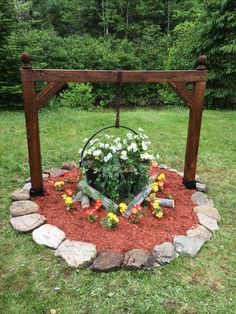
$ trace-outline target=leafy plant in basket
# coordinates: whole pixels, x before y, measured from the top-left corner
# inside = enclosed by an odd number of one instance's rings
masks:
[[[104,195],[115,201],[123,201],[128,198],[132,197],[142,190],[148,183],[150,162],[154,157],[148,151],[150,143],[147,136],[144,134],[142,129],[139,129],[140,133],[136,134],[128,133],[122,138],[106,134],[101,137],[92,139],[87,146],[87,148],[84,152],[82,163],[82,170],[87,179],[88,183]]]

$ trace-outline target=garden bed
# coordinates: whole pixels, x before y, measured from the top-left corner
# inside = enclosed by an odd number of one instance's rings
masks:
[[[152,215],[151,209],[147,209],[147,215],[141,218],[138,224],[132,224],[130,220],[119,215],[120,220],[118,226],[114,229],[103,228],[99,222],[104,215],[105,209],[98,210],[98,219],[94,223],[89,222],[85,210],[81,208],[81,202],[75,202],[72,210],[66,210],[64,201],[61,196],[64,192],[56,192],[53,182],[60,180],[65,181],[64,191],[70,191],[74,194],[76,192],[78,168],[74,168],[63,177],[54,177],[53,181],[49,178],[44,184],[45,196],[32,198],[32,200],[38,204],[40,208],[40,213],[47,218],[47,223],[54,225],[64,231],[67,239],[94,243],[99,250],[109,249],[124,252],[136,248],[141,248],[150,251],[153,249],[154,245],[173,240],[174,236],[180,234],[185,235],[186,231],[198,224],[198,218],[193,210],[194,204],[191,199],[191,195],[196,191],[186,189],[182,183],[182,177],[176,173],[165,169],[161,170],[153,167],[150,171],[150,175],[164,173],[166,177],[167,186],[172,191],[172,195],[175,201],[175,208],[163,208],[164,214],[162,218],[158,219]],[[71,183],[66,183],[68,175],[71,177]],[[160,190],[158,197],[164,197],[163,193]]]

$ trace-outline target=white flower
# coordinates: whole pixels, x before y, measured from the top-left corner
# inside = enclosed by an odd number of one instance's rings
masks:
[[[81,149],[83,148],[79,149],[79,154],[81,154],[83,149]]]
[[[104,146],[105,148],[109,148],[109,144],[106,143]]]
[[[133,137],[132,133],[127,133],[128,140],[129,139],[133,139]]]
[[[147,149],[147,143],[143,141],[142,142],[142,148],[145,152]]]
[[[123,141],[123,144],[127,144],[127,140],[125,138]]]
[[[117,145],[119,143],[121,139],[119,138],[121,137],[116,137],[118,138],[114,139],[114,141]]]
[[[122,148],[122,144],[121,143],[117,143],[116,149],[119,150],[123,149]]]
[[[107,139],[111,138],[111,136],[107,134],[105,134],[105,136]]]
[[[104,143],[100,143],[99,146],[100,148],[104,148],[105,146],[105,144]]]
[[[127,158],[127,151],[122,151],[120,157],[121,159],[126,160]]]
[[[96,156],[94,157],[101,155],[102,153],[102,151],[100,150],[96,150],[93,152],[93,156]]]
[[[127,147],[128,151],[129,151],[133,150],[131,151],[136,152],[138,149],[137,144],[134,142],[132,142],[128,147],[128,149]]]
[[[141,159],[146,160],[152,160],[153,159],[153,155],[149,154],[146,152],[140,155]]]
[[[142,132],[143,131],[145,130],[139,127],[138,130]]]
[[[86,138],[82,141],[84,142],[88,141],[88,138]]]
[[[108,153],[107,156],[104,157],[104,161],[106,162],[110,160],[112,158],[112,154],[110,153]]]
[[[114,146],[110,146],[111,151],[114,153],[116,152],[116,147]]]

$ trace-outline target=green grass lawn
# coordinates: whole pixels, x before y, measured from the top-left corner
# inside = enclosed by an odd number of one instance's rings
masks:
[[[0,313],[17,313],[21,314],[50,313],[50,309],[57,309],[57,314],[84,313],[98,314],[115,313],[155,314],[170,313],[218,313],[227,314],[236,312],[236,278],[235,274],[236,262],[235,228],[236,210],[236,112],[204,111],[198,163],[198,173],[209,186],[208,194],[214,201],[222,216],[221,228],[203,248],[197,258],[193,259],[181,256],[170,265],[148,271],[120,271],[112,273],[94,273],[85,269],[71,269],[53,255],[50,250],[34,244],[30,234],[21,234],[14,231],[9,224],[9,194],[17,188],[23,186],[24,180],[29,174],[24,118],[23,112],[0,112],[0,189]],[[115,118],[113,112],[82,112],[66,108],[50,111],[46,109],[41,111],[40,116],[42,159],[44,169],[57,166],[66,161],[78,162],[83,138],[88,137],[97,129],[113,123]],[[123,124],[136,129],[140,127],[144,128],[152,141],[154,152],[160,154],[161,162],[182,171],[184,161],[188,115],[188,111],[183,109],[142,110],[124,111],[120,115]]]

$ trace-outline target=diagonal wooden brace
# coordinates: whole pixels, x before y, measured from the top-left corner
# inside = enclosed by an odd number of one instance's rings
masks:
[[[53,96],[59,91],[64,84],[64,82],[49,82],[46,87],[44,87],[41,91],[36,97],[36,103],[37,109],[39,109],[43,107],[45,103],[47,103],[50,99]]]

